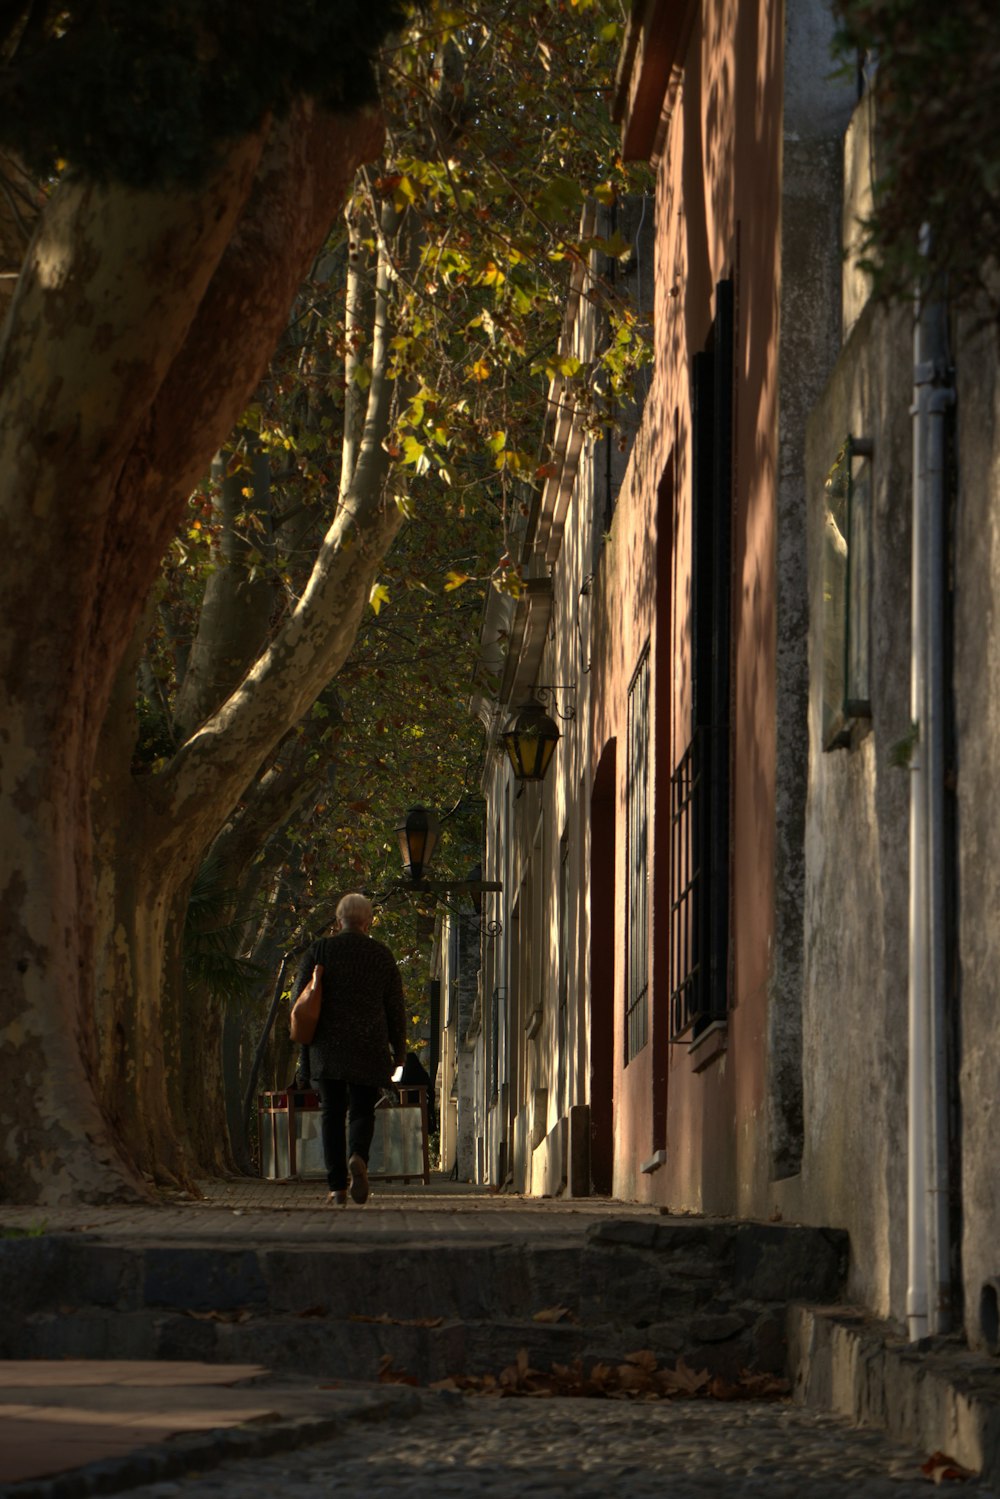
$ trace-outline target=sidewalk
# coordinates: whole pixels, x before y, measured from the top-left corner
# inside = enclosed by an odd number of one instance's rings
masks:
[[[349,1202],[345,1209],[330,1208],[323,1182],[273,1182],[246,1178],[199,1183],[202,1199],[115,1207],[29,1208],[0,1204],[1,1236],[78,1233],[98,1240],[134,1243],[189,1243],[225,1242],[228,1246],[328,1242],[495,1238],[501,1231],[505,1240],[520,1241],[580,1236],[593,1224],[612,1218],[656,1219],[662,1215],[657,1207],[621,1203],[608,1198],[542,1199],[503,1194],[433,1176],[429,1186],[374,1183],[369,1201],[362,1209]]]

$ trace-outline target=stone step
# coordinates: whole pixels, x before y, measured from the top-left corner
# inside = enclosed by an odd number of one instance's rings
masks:
[[[672,1366],[680,1355],[690,1365],[735,1378],[743,1368],[782,1374],[785,1364],[784,1331],[781,1315],[748,1305],[737,1312],[713,1313],[638,1328],[627,1325],[588,1326],[570,1321],[552,1324],[506,1319],[483,1321],[444,1320],[434,1326],[312,1317],[247,1316],[239,1322],[209,1321],[174,1313],[83,1311],[67,1315],[33,1314],[0,1335],[0,1356],[10,1359],[162,1359],[216,1363],[261,1363],[275,1371],[354,1380],[376,1379],[384,1360],[423,1383],[457,1374],[497,1374],[525,1351],[532,1366],[544,1370],[580,1359],[588,1370],[596,1363],[618,1363],[636,1351],[650,1349],[660,1366]]]
[[[237,1248],[202,1243],[154,1244],[110,1243],[69,1234],[0,1242],[0,1297],[9,1312],[0,1331],[0,1356],[9,1358],[114,1357],[249,1362],[332,1377],[372,1379],[384,1358],[424,1382],[451,1374],[497,1372],[524,1348],[535,1367],[548,1368],[554,1362],[619,1360],[630,1352],[649,1347],[662,1365],[679,1356],[730,1377],[744,1368],[781,1372],[784,1365],[784,1309],[790,1300],[830,1301],[840,1296],[846,1264],[846,1235],[791,1226],[667,1220],[609,1220],[560,1242],[330,1242],[328,1246],[276,1244]]]

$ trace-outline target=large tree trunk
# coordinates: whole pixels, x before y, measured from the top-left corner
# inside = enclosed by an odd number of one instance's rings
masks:
[[[67,180],[57,189],[38,226],[5,327],[0,357],[0,548],[19,565],[4,569],[0,613],[0,672],[8,693],[0,751],[0,1194],[21,1201],[103,1200],[143,1189],[95,1100],[93,936],[94,896],[89,806],[100,730],[116,673],[188,494],[233,427],[283,329],[289,306],[359,163],[377,153],[383,132],[374,112],[337,119],[300,100],[284,121],[234,145],[222,167],[200,190],[150,193]],[[156,921],[139,939],[162,959],[164,927]]]

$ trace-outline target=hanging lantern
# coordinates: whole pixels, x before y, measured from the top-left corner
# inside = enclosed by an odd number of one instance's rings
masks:
[[[518,781],[543,781],[560,735],[557,725],[540,704],[533,702],[519,707],[502,732],[501,737]]]
[[[396,830],[405,873],[413,881],[421,881],[431,860],[439,835],[439,823],[435,813],[419,805],[409,809],[403,822],[399,824]]]

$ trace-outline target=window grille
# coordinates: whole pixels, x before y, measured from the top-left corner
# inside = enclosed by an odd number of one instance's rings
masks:
[[[558,912],[559,932],[559,951],[560,957],[558,998],[560,1010],[565,1009],[568,999],[570,960],[570,909],[571,893],[569,877],[569,846],[568,833],[564,833],[560,841],[559,892],[559,908]]]
[[[490,1025],[487,1041],[486,1074],[490,1080],[490,1103],[495,1103],[499,1096],[499,1022],[501,1022],[501,1007],[504,1002],[504,989],[494,989],[490,998]]]
[[[649,746],[649,653],[647,648],[632,679],[628,697],[627,826],[627,866],[628,920],[626,1030],[626,1063],[645,1046],[648,1036],[649,945],[648,940],[648,780]]]
[[[671,778],[670,847],[670,922],[669,929],[670,1031],[673,1039],[698,1034],[708,1023],[725,1018],[727,997],[727,947],[724,938],[728,916],[726,887],[722,879],[713,879],[712,817],[713,791],[713,768],[719,757],[713,753],[713,732],[704,727],[696,732]]]
[[[701,897],[701,855],[700,834],[701,770],[698,736],[689,745],[671,778],[669,971],[670,977],[670,1028],[672,1036],[680,1036],[690,1028],[702,1005]]]
[[[491,1079],[491,1102],[496,1103],[499,1097],[499,1064],[500,1018],[501,1003],[505,992],[502,988],[498,987],[492,991],[490,1010],[489,1053],[488,1066]]]

